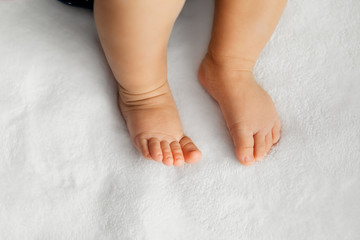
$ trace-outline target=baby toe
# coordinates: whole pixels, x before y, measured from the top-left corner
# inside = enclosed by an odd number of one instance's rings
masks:
[[[254,156],[256,161],[259,161],[263,159],[265,155],[266,151],[265,134],[261,132],[259,132],[254,135]]]
[[[176,141],[174,141],[170,143],[170,147],[173,155],[174,162],[174,166],[181,166],[184,162],[184,158],[180,143]]]
[[[185,162],[192,164],[200,160],[202,155],[198,148],[196,146],[189,137],[185,136],[180,140],[180,142],[181,148],[184,156]]]
[[[273,144],[272,133],[272,131],[270,131],[265,137],[265,156],[267,155],[271,148]]]
[[[272,130],[273,145],[274,144],[275,144],[279,141],[280,137],[281,127],[281,123],[279,119],[275,124]]]
[[[150,154],[148,144],[148,140],[144,138],[142,138],[138,140],[136,146],[137,144],[137,146],[140,150],[142,154],[146,159],[151,160],[152,158]]]
[[[149,138],[148,144],[150,152],[151,157],[156,161],[162,161],[163,157],[162,150],[161,151],[160,141],[156,138],[151,138],[150,140]]]
[[[173,158],[171,149],[169,143],[166,141],[161,141],[160,144],[162,150],[163,156],[163,160],[162,160],[165,165],[169,166],[173,165]]]
[[[244,165],[252,165],[254,161],[254,155],[253,157],[254,149],[254,142],[253,135],[251,131],[237,130],[232,130],[230,132],[232,136],[233,140],[236,150],[236,155],[239,161]]]

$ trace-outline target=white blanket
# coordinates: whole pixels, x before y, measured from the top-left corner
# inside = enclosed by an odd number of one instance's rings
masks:
[[[274,35],[264,50],[256,66],[255,73],[258,81],[273,98],[283,122],[282,138],[265,160],[250,167],[243,167],[235,158],[232,143],[217,105],[198,83],[196,75],[198,66],[206,50],[210,34],[214,3],[208,0],[192,0],[188,2],[175,25],[169,45],[168,56],[168,77],[185,131],[202,150],[203,158],[199,163],[176,168],[145,160],[131,144],[126,127],[117,107],[115,83],[100,47],[91,10],[70,7],[53,0],[15,0],[0,2],[0,240],[97,239],[175,239],[287,239],[360,239],[360,0],[293,0],[289,2]]]

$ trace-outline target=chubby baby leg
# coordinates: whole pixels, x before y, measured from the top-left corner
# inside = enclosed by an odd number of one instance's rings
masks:
[[[282,12],[286,4],[286,0],[217,0],[212,35],[207,54],[201,64],[198,77],[201,83],[208,92],[218,103],[222,111],[235,146],[236,155],[239,161],[245,165],[250,165],[256,160],[261,160],[269,151],[273,145],[279,140],[281,124],[273,102],[265,90],[256,83],[252,71],[257,59],[265,45],[270,38],[280,18]]]
[[[136,148],[142,153],[145,158],[161,162],[167,165],[181,166],[184,162],[193,163],[201,159],[201,154],[190,138],[184,135],[178,113],[167,80],[166,52],[168,42],[173,25],[184,4],[184,0],[137,0],[131,1],[105,0],[95,0],[94,7],[94,12],[97,28],[102,46],[109,64],[118,83],[118,90],[119,96],[118,100],[121,113],[126,121],[130,136]]]

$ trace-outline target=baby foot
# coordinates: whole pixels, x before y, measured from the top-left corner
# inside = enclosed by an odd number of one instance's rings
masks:
[[[279,141],[281,124],[280,119],[276,111],[273,101],[263,88],[258,85],[253,76],[251,69],[249,70],[248,66],[240,66],[231,58],[228,62],[225,58],[220,61],[216,60],[208,53],[201,63],[198,76],[201,84],[218,103],[226,121],[228,128],[236,149],[236,155],[239,161],[245,165],[251,165],[254,161],[258,161],[265,157],[273,145]]]
[[[189,137],[185,136],[183,133],[181,124],[177,109],[168,85],[167,80],[160,86],[149,92],[132,94],[119,86],[119,94],[118,101],[120,110],[126,122],[133,143],[138,150],[142,153],[145,158],[154,160],[159,162],[162,161],[165,165],[169,165],[181,166],[184,162],[189,163],[196,163],[201,157],[201,153]]]

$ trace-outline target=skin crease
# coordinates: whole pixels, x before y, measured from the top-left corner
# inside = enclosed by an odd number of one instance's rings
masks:
[[[108,62],[118,83],[118,101],[120,110],[127,124],[130,136],[135,146],[145,158],[155,160],[169,166],[180,166],[185,163],[194,163],[201,159],[201,153],[189,137],[184,135],[179,116],[167,80],[166,52],[168,42],[173,25],[184,4],[184,0],[131,0],[126,1],[112,0],[95,0],[94,7],[95,20],[100,40]],[[255,82],[252,71],[258,57],[273,32],[286,4],[286,0],[217,0],[212,34],[207,53],[200,66],[198,75],[200,82],[208,92],[218,103],[222,111],[235,145],[235,152],[238,159],[243,165],[250,165],[256,160],[262,159],[274,144],[279,140],[281,124],[270,96]]]
[[[277,24],[286,5],[286,0],[216,0],[215,15],[212,34],[207,53],[200,66],[198,76],[201,83],[208,92],[218,103],[222,111],[235,146],[235,152],[238,159],[243,165],[249,165],[264,158],[270,150],[273,145],[279,141],[280,135],[281,123],[273,102],[268,94],[256,83],[252,71],[258,57],[271,36]]]

